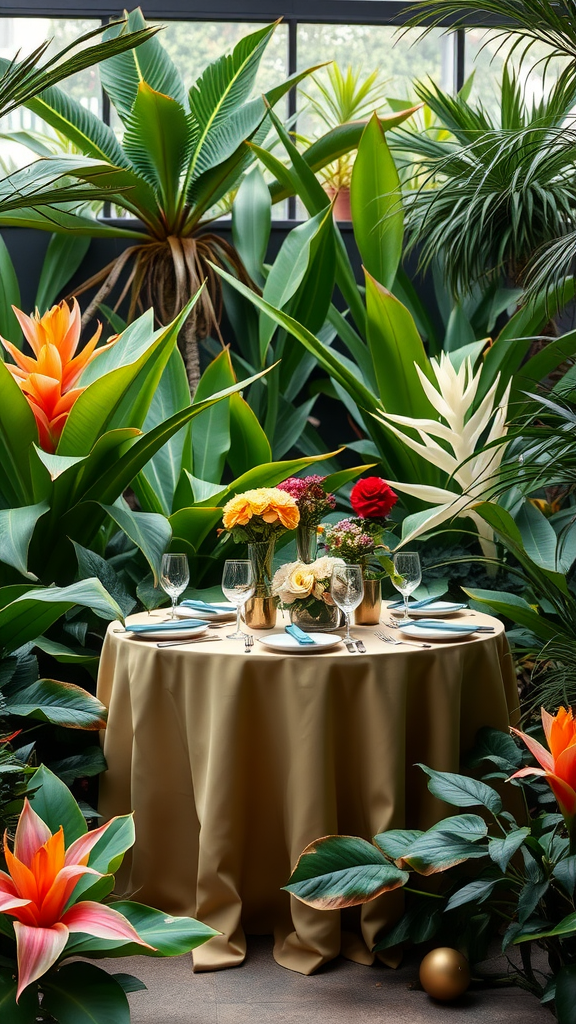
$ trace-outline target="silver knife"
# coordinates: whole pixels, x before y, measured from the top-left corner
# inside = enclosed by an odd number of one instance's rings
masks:
[[[366,653],[366,649],[364,643],[360,640],[356,640],[356,645],[358,652],[362,653]]]

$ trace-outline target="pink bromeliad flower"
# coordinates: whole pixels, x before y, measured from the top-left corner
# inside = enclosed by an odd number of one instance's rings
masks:
[[[121,939],[135,942],[150,949],[154,948],[142,940],[128,920],[110,907],[91,901],[81,901],[66,908],[79,879],[88,874],[101,879],[101,873],[87,866],[90,852],[110,826],[111,822],[80,837],[66,849],[62,826],[54,835],[26,799],[17,827],[13,852],[9,849],[6,832],[4,836],[4,851],[8,872],[0,872],[0,912],[13,916],[17,947],[18,975],[17,1001],[25,988],[46,973],[64,952],[70,933],[80,932],[104,939]]]

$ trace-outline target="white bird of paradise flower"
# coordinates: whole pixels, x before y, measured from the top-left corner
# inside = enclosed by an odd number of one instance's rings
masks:
[[[474,509],[475,505],[489,498],[490,489],[498,472],[506,444],[486,449],[490,443],[505,436],[507,432],[506,418],[511,382],[496,406],[496,395],[500,378],[500,373],[474,413],[468,415],[480,383],[482,367],[474,374],[471,358],[464,359],[457,371],[447,354],[442,353],[439,361],[433,358],[430,364],[436,379],[437,387],[427,378],[419,366],[415,365],[424,392],[441,419],[418,419],[384,412],[374,415],[405,444],[423,458],[445,471],[459,490],[389,480],[393,488],[429,503],[435,507],[406,517],[400,546],[404,546],[420,535],[456,517],[469,517],[476,526],[484,556],[494,557],[496,553],[492,530]],[[407,427],[419,434],[420,442],[398,427]],[[476,455],[476,446],[489,427],[488,433]],[[451,452],[438,442],[436,438],[450,448]]]

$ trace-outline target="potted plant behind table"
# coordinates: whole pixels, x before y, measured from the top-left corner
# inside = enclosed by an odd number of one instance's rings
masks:
[[[292,495],[275,487],[269,488],[264,487],[250,490],[235,496],[224,506],[222,519],[224,530],[230,533],[235,542],[248,544],[248,558],[252,563],[256,593],[244,605],[245,624],[255,629],[271,628],[275,625],[276,613],[276,599],[272,594],[272,565],[276,540],[283,532],[296,529],[301,518],[296,501]]]
[[[334,510],[336,503],[335,494],[327,493],[322,483],[327,478],[317,475],[311,475],[306,477],[291,477],[279,484],[278,488],[290,494],[295,500],[300,514],[300,518],[296,531],[296,542],[298,558],[301,563],[312,563],[316,559],[317,553],[318,526],[328,513]]]
[[[320,531],[324,534],[324,545],[329,555],[342,558],[347,564],[359,564],[363,570],[364,598],[355,611],[355,624],[377,624],[380,618],[381,602],[381,579],[393,571],[393,564],[386,554],[391,550],[385,540],[390,528],[388,516],[398,497],[390,486],[381,477],[367,477],[359,480],[352,489],[350,501],[356,516],[344,519],[332,526],[320,527]]]
[[[272,583],[272,595],[280,600],[281,604],[289,609],[292,623],[305,630],[326,631],[337,628],[340,623],[340,612],[334,602],[330,592],[332,571],[335,565],[344,565],[343,559],[324,556],[309,563],[299,560],[283,565],[276,571]]]

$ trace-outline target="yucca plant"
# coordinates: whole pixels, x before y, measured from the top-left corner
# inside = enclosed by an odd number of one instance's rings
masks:
[[[499,121],[492,119],[480,100],[474,103],[461,96],[453,97],[434,84],[416,83],[417,96],[424,101],[450,133],[445,137],[405,129],[395,133],[390,141],[395,151],[416,155],[418,173],[427,172],[418,189],[406,193],[408,247],[419,246],[421,265],[425,267],[441,255],[445,277],[455,295],[467,294],[478,280],[494,278],[516,286],[526,283],[526,269],[542,247],[574,229],[576,208],[576,179],[574,173],[576,136],[565,128],[576,99],[576,78],[564,74],[540,102],[526,103],[519,75],[505,65],[502,77]]]
[[[104,180],[110,187],[109,200],[115,208],[139,220],[144,229],[106,226],[89,217],[65,211],[61,224],[51,226],[83,234],[104,233],[134,239],[135,243],[84,285],[97,288],[97,294],[85,314],[85,322],[120,282],[120,299],[130,291],[129,320],[133,319],[140,304],[153,305],[162,325],[177,315],[205,277],[209,280],[201,299],[184,328],[182,342],[192,391],[199,380],[198,339],[217,327],[221,301],[219,285],[207,259],[234,272],[241,280],[250,281],[235,250],[217,234],[207,229],[217,203],[237,185],[252,158],[249,142],[263,143],[269,129],[268,112],[308,71],[291,76],[264,95],[251,98],[258,66],[276,25],[268,25],[243,38],[229,55],[225,55],[209,65],[187,93],[180,73],[156,37],[147,41],[136,56],[122,53],[105,62],[101,69],[102,84],[124,128],[119,142],[113,130],[62,91],[51,87],[27,106],[76,145],[83,155],[43,159],[44,170],[66,167],[72,176],[87,184]],[[105,39],[118,40],[126,30],[144,30],[146,24],[139,8],[128,15],[125,28],[115,25],[106,30]],[[19,222],[43,227],[34,215],[24,214]]]

